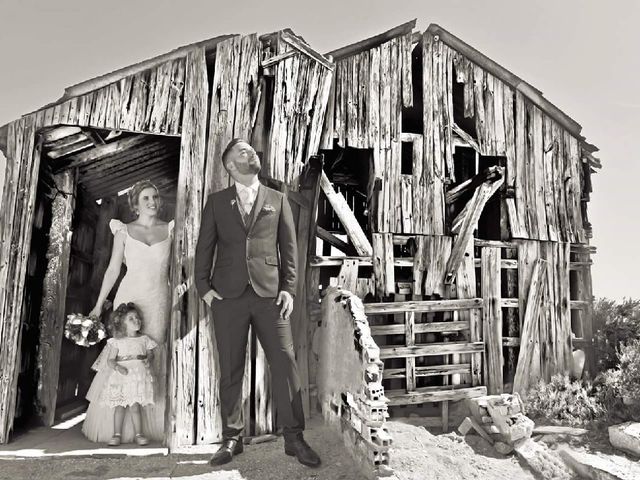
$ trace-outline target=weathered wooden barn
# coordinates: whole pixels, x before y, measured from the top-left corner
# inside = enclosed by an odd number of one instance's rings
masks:
[[[577,123],[546,100],[536,89],[436,25],[417,33],[413,21],[361,42],[321,55],[289,29],[266,35],[228,35],[195,44],[68,88],[61,99],[0,129],[0,148],[7,158],[0,227],[0,442],[7,442],[14,425],[36,417],[48,425],[83,398],[90,381],[87,372],[100,347],[83,349],[62,338],[65,314],[91,309],[110,255],[110,218],[129,219],[122,191],[142,177],[158,183],[166,200],[163,217],[177,220],[171,271],[172,288],[190,278],[203,201],[209,193],[230,185],[218,158],[227,141],[237,136],[249,139],[263,159],[263,182],[287,192],[297,221],[300,274],[292,323],[307,413],[314,409],[321,293],[328,285],[339,283],[365,299],[366,312],[385,364],[384,383],[392,405],[442,402],[445,428],[447,402],[474,395],[485,385],[491,392],[526,388],[527,381],[566,369],[576,346],[591,352],[590,227],[586,217],[592,169],[600,166]],[[169,447],[215,442],[220,439],[215,342],[208,313],[193,288],[181,299],[174,298],[169,339],[170,362],[166,428]],[[250,433],[262,433],[274,428],[267,368],[258,341],[248,348],[244,392]]]

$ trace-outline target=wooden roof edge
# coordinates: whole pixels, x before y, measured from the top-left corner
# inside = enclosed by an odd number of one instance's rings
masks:
[[[581,134],[582,126],[545,98],[540,91],[522,79],[463,41],[443,28],[436,24],[430,24],[425,32],[438,37],[447,45],[462,54],[471,61],[520,92],[528,99],[561,125],[565,129],[574,136],[580,140],[581,144],[587,144],[584,138]]]
[[[332,56],[335,61],[351,56],[378,46],[396,37],[412,32],[415,27],[417,19],[413,19],[395,27],[385,32],[360,41],[331,51],[324,54],[325,57]]]
[[[58,104],[71,98],[80,96],[113,83],[121,79],[152,68],[169,61],[186,56],[189,50],[194,48],[203,47],[207,50],[211,49],[221,42],[240,34],[225,34],[209,39],[179,47],[171,51],[97,77],[82,82],[71,86],[65,89],[63,96],[52,104]]]

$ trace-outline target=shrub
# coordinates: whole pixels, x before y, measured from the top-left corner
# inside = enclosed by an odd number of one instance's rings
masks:
[[[640,299],[624,299],[621,303],[605,298],[599,298],[594,305],[594,322],[596,353],[598,360],[598,365],[601,371],[617,367],[619,363],[618,352],[621,346],[639,338],[640,338]]]
[[[527,392],[525,403],[527,415],[533,418],[544,418],[555,424],[568,424],[574,426],[585,425],[600,420],[604,417],[605,410],[599,401],[591,384],[580,380],[573,381],[567,376],[559,374],[552,376],[549,384],[541,380]]]

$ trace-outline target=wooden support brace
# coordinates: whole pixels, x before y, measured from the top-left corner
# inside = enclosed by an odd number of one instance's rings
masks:
[[[317,236],[322,240],[328,243],[332,246],[338,249],[347,255],[352,255],[356,254],[355,248],[351,245],[345,242],[323,228],[317,225],[316,230]]]
[[[321,187],[331,205],[345,229],[349,238],[357,251],[359,256],[371,256],[373,252],[372,246],[350,208],[345,199],[340,193],[335,191],[323,170],[321,178]]]
[[[500,171],[500,177],[496,180],[487,180],[482,185],[478,186],[472,198],[463,211],[464,216],[459,228],[458,235],[455,240],[445,271],[445,276],[444,280],[445,284],[452,284],[463,257],[464,253],[476,227],[483,209],[489,199],[500,187],[504,181],[503,173],[504,169],[500,167],[494,167]],[[459,223],[454,220],[454,224]]]

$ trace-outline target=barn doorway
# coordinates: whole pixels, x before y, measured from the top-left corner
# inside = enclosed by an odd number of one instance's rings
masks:
[[[41,158],[32,237],[27,272],[21,336],[21,357],[16,404],[16,434],[36,425],[50,426],[82,413],[89,403],[84,399],[95,373],[90,368],[104,346],[104,341],[88,348],[79,346],[64,337],[59,341],[66,315],[73,313],[88,314],[95,304],[111,254],[113,236],[108,222],[115,218],[126,224],[135,218],[128,205],[126,194],[131,184],[146,178],[157,186],[163,199],[163,205],[157,217],[168,222],[175,217],[177,185],[180,161],[180,138],[176,136],[154,135],[70,126],[58,126],[41,131],[38,142]],[[50,287],[57,282],[63,284],[64,298],[56,298]],[[109,296],[111,301],[127,268],[123,264],[121,273]],[[108,301],[102,317],[105,321],[111,307]],[[67,222],[68,238],[60,238]]]

